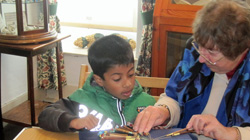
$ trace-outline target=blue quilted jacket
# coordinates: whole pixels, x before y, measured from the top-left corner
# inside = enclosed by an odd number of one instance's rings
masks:
[[[191,117],[195,114],[201,114],[205,107],[207,103],[210,93],[213,81],[214,72],[211,71],[206,65],[199,62],[198,59],[199,55],[191,45],[190,41],[184,51],[183,59],[182,59],[173,73],[166,87],[166,94],[178,102],[180,106],[181,110],[181,117],[179,123],[177,127],[185,128],[187,124]],[[244,60],[238,67],[228,85],[226,89],[217,113],[217,119],[225,126],[250,126],[250,52],[248,52]]]

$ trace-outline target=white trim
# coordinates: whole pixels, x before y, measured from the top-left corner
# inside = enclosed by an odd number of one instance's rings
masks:
[[[26,128],[27,127],[23,128],[13,140],[16,140],[24,131],[24,130],[28,129]]]

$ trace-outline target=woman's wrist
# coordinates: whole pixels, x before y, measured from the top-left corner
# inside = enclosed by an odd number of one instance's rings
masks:
[[[164,110],[164,113],[166,110],[166,113],[163,114],[167,114],[166,117],[163,118],[165,118],[163,124],[162,122],[162,126],[167,125],[170,120],[170,111],[168,106],[164,104],[159,104],[158,106],[164,109],[161,110],[165,109]]]

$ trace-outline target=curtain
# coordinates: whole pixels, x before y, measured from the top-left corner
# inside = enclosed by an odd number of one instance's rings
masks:
[[[49,89],[58,89],[58,78],[57,71],[56,48],[53,48],[45,53],[37,56],[37,69],[38,88],[46,90]],[[59,34],[60,32],[60,26],[58,17],[56,15],[57,1],[55,0],[50,0],[49,3],[49,26],[50,30],[55,29]],[[59,42],[60,61],[61,77],[62,86],[64,86],[67,84],[66,80],[66,76],[65,72],[63,55],[62,50],[61,42]]]
[[[143,26],[142,33],[142,37],[141,50],[139,55],[137,68],[136,71],[136,75],[141,76],[145,76],[149,77],[151,74],[151,60],[152,46],[152,42],[153,24],[153,12],[154,8],[155,0],[142,0],[142,13],[141,11],[142,17],[142,22]]]

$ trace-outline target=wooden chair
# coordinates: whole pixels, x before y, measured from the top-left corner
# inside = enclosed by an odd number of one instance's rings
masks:
[[[166,86],[168,82],[169,78],[150,77],[148,77],[136,76],[136,78],[141,85],[142,87],[155,88],[160,88],[165,89]],[[84,84],[87,78],[90,73],[89,71],[88,73],[88,65],[83,65],[85,64],[81,65],[80,74],[79,83],[78,88],[82,88],[82,87]],[[160,96],[154,96],[157,101],[159,97]]]

